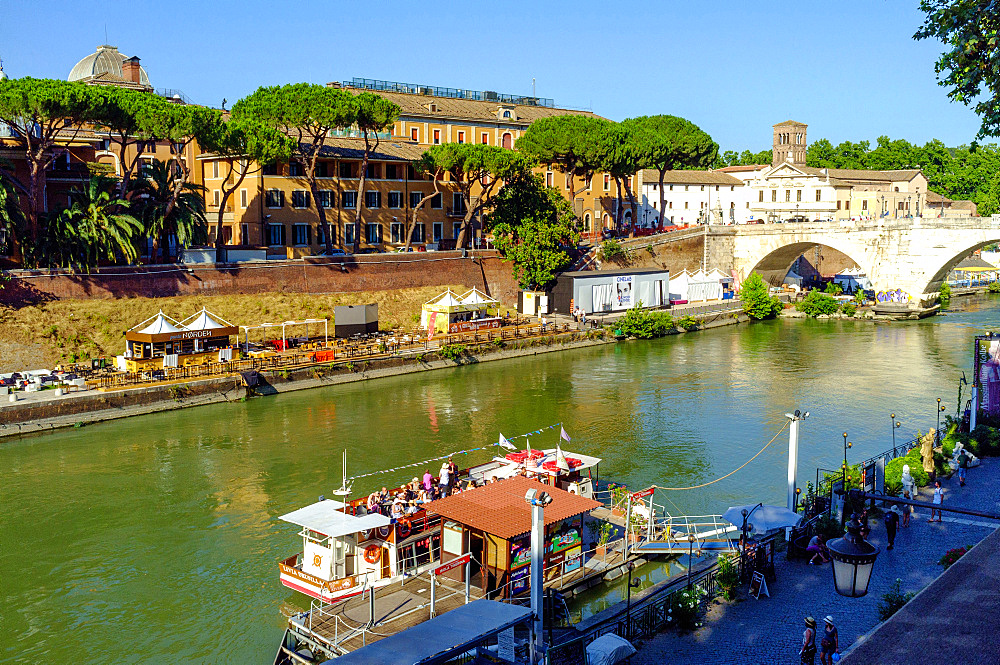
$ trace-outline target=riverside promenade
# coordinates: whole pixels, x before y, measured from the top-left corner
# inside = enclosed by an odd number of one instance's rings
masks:
[[[657,635],[644,643],[632,660],[632,665],[651,665],[668,662],[672,665],[696,664],[771,665],[782,663],[799,663],[798,651],[804,630],[803,619],[807,614],[816,618],[821,635],[824,616],[833,615],[838,628],[842,653],[879,623],[877,606],[882,596],[897,578],[901,579],[903,592],[921,590],[944,571],[937,562],[947,550],[977,543],[999,526],[1000,522],[945,514],[941,523],[928,523],[929,510],[921,508],[914,513],[910,527],[898,529],[894,550],[886,550],[886,533],[881,521],[873,521],[869,540],[880,548],[868,594],[859,600],[836,595],[830,565],[810,566],[804,560],[788,561],[782,552],[775,559],[777,581],[769,586],[770,598],[761,595],[760,601],[747,596],[744,586],[736,603],[712,600],[702,626],[686,636],[671,630]],[[1000,513],[1000,458],[985,458],[979,467],[969,470],[966,487],[960,487],[956,475],[942,482],[945,492],[945,505]],[[930,488],[922,488],[919,500],[931,502]],[[928,654],[912,654],[916,660],[924,659]]]

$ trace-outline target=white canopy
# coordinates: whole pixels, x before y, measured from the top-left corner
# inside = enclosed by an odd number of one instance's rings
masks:
[[[457,298],[455,293],[449,289],[439,296],[425,303],[427,305],[431,305],[439,307],[456,307],[463,304],[461,299]]]
[[[282,516],[279,519],[334,538],[375,528],[386,526],[391,523],[390,519],[377,513],[373,513],[358,517],[340,511],[346,506],[341,502],[327,499],[302,508]]]
[[[498,301],[484,294],[474,287],[473,289],[460,296],[461,304],[468,306],[494,304],[498,303]]]
[[[213,314],[209,313],[204,307],[202,310],[181,322],[184,327],[189,330],[205,330],[218,329],[226,327],[233,327],[227,322],[218,317],[218,322]]]
[[[155,317],[151,317],[152,322],[143,329],[135,331],[144,334],[156,334],[176,332],[180,332],[185,329],[180,323],[169,318],[161,310]],[[137,325],[142,325],[151,319],[147,320]]]

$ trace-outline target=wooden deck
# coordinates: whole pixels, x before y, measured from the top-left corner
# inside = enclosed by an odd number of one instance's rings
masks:
[[[290,623],[294,630],[303,632],[330,647],[333,652],[347,653],[430,619],[430,582],[426,574],[374,591],[374,605],[372,605],[369,592],[336,604],[324,606],[293,618]],[[435,593],[435,614],[440,615],[465,603],[465,584],[438,576]],[[470,602],[481,597],[481,592],[474,585],[470,590]]]

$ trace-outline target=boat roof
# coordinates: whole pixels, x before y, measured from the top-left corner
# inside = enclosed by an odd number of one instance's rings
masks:
[[[443,661],[442,656],[459,654],[473,648],[485,638],[528,620],[532,613],[530,608],[486,599],[479,599],[374,643],[327,662],[331,665],[362,663],[370,665],[411,665]]]
[[[326,499],[281,516],[279,519],[303,527],[330,537],[337,537],[389,525],[391,519],[376,513],[372,513],[361,516],[350,515],[342,511],[346,504],[334,500]]]
[[[565,450],[563,450],[563,455],[568,458],[571,457],[579,459],[583,462],[581,465],[573,468],[574,471],[578,471],[596,466],[602,462],[601,458],[586,455]],[[537,462],[539,467],[545,462],[551,461],[555,461],[557,457],[557,448],[541,449],[545,456],[542,458],[538,458]],[[557,475],[557,472],[551,472],[540,469],[542,471],[551,475]],[[533,473],[535,469],[530,469]]]

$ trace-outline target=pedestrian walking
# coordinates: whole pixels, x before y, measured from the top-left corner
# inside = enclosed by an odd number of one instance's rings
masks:
[[[886,511],[884,517],[884,521],[886,529],[888,544],[887,549],[892,550],[894,546],[894,541],[897,529],[901,516],[899,507],[897,505],[893,505],[890,510]]]
[[[824,665],[833,665],[833,653],[840,653],[838,632],[835,626],[833,616],[827,615],[824,620],[825,624],[825,629],[820,643],[821,649],[821,663]]]
[[[966,476],[968,465],[968,456],[964,448],[960,452],[958,459],[958,475],[960,483],[960,486],[965,486],[966,482]]]
[[[939,506],[943,504],[943,489],[940,481],[935,481],[935,487],[933,493],[932,505]],[[942,514],[940,509],[931,508],[931,518],[927,521],[934,522],[932,521],[942,522]],[[937,512],[937,518],[935,521],[934,516]]]
[[[905,528],[910,526],[910,521],[913,507],[907,504],[903,506],[902,513],[902,519],[901,526]],[[903,498],[910,499],[911,497],[909,492],[903,492]]]
[[[583,325],[586,326],[587,321],[585,309],[584,311],[582,307],[580,309],[580,320]]]
[[[803,634],[803,643],[800,652],[800,657],[802,665],[814,665],[816,652],[816,622],[813,617],[809,616],[805,618],[805,630]]]

